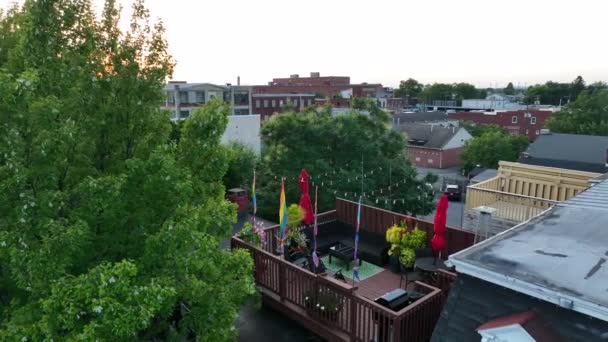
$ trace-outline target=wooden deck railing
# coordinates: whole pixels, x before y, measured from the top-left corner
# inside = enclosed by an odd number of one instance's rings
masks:
[[[495,216],[517,222],[522,222],[536,216],[551,207],[556,203],[566,200],[587,188],[589,180],[599,174],[584,172],[501,161],[498,175],[491,179],[467,187],[466,208],[468,210],[482,206],[487,206],[497,209]]]
[[[361,230],[383,235],[390,226],[396,223],[403,221],[410,222],[427,233],[427,245],[430,246],[430,242],[433,236],[434,224],[431,222],[412,217],[402,214],[366,205],[362,205],[361,210]],[[475,234],[469,231],[447,226],[445,232],[446,248],[441,254],[442,258],[447,259],[447,256],[469,247],[473,245]],[[340,198],[336,198],[336,212],[337,220],[354,226],[356,220],[358,203]]]
[[[436,277],[435,282],[433,285],[441,290],[446,301],[450,291],[456,280],[458,274],[444,270],[439,270]]]
[[[482,206],[488,206],[497,210],[493,215],[502,218],[518,222],[522,222],[536,216],[555,205],[559,201],[508,193],[501,191],[475,187],[471,185],[468,189],[466,204],[466,210],[473,209]]]
[[[254,261],[256,283],[262,290],[263,295],[277,297],[280,304],[287,310],[304,312],[311,327],[321,327],[331,334],[334,340],[394,342],[401,341],[425,341],[430,339],[444,302],[444,297],[441,289],[419,282],[415,282],[415,290],[425,296],[400,311],[395,312],[357,294],[357,287],[337,281],[324,275],[316,275],[260,248],[255,247],[234,236],[231,241],[232,248],[241,248],[249,251]],[[316,306],[315,298],[320,296],[336,304],[339,310],[333,310]]]

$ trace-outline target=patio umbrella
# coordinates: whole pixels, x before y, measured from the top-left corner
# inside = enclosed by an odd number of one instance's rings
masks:
[[[302,192],[302,196],[301,196],[299,204],[301,208],[303,208],[304,212],[304,216],[303,220],[304,224],[309,225],[313,223],[314,218],[314,214],[312,206],[311,199],[309,193],[309,184],[308,180],[309,176],[306,170],[302,169],[300,176],[299,183],[300,188]]]
[[[437,207],[434,222],[434,235],[431,241],[432,248],[435,252],[439,252],[444,249],[446,244],[444,236],[445,232],[447,216],[448,202],[448,198],[445,193],[440,199]]]

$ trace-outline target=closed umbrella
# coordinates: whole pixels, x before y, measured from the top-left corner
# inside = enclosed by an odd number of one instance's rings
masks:
[[[432,249],[437,253],[444,249],[446,245],[445,239],[444,235],[446,226],[448,205],[448,198],[445,193],[440,199],[437,207],[434,222],[434,235],[431,241]]]
[[[300,176],[299,183],[300,188],[302,192],[302,195],[300,199],[299,205],[304,211],[304,215],[303,220],[304,224],[309,225],[313,223],[314,218],[314,214],[312,206],[311,199],[309,193],[309,184],[308,180],[309,176],[306,170],[302,169]]]

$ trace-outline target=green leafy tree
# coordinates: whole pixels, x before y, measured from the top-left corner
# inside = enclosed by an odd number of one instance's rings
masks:
[[[503,90],[505,95],[514,95],[515,93],[515,91],[514,86],[512,82],[509,82],[505,89]]]
[[[581,76],[577,76],[572,83],[561,83],[549,81],[541,85],[536,85],[529,87],[526,95],[524,99],[526,103],[531,104],[538,100],[541,104],[558,105],[565,105],[576,100],[583,90],[587,89],[585,82]]]
[[[604,136],[608,135],[608,90],[604,89],[593,92],[585,91],[578,97],[578,99],[567,106],[560,111],[553,114],[547,124],[550,130],[559,133],[585,134],[590,135],[599,135]]]
[[[580,75],[576,77],[572,83],[571,88],[571,95],[572,101],[576,100],[581,93],[582,92],[586,89],[586,85],[584,79]]]
[[[394,95],[395,97],[404,98],[408,97],[411,98],[417,98],[421,94],[423,89],[423,85],[416,80],[409,77],[406,81],[401,81],[398,89],[395,90]]]
[[[461,122],[461,126],[467,130],[473,137],[479,137],[484,134],[490,132],[497,132],[507,134],[507,131],[503,128],[499,126],[491,124],[486,125],[485,123],[480,125],[473,123],[469,121]]]
[[[425,100],[423,101],[430,104],[434,101],[443,101],[454,100],[455,95],[453,87],[451,84],[437,83],[433,83],[435,84],[425,86],[421,94],[421,98]]]
[[[498,161],[516,161],[519,157],[520,153],[526,149],[529,143],[527,136],[514,136],[508,135],[492,128],[480,136],[470,140],[465,143],[464,151],[460,156],[464,163],[463,168],[466,174],[477,165],[488,168],[498,168]]]
[[[477,89],[474,85],[462,82],[453,84],[436,83],[432,85],[427,85],[421,93],[421,98],[427,103],[433,103],[433,101],[445,101],[456,100],[458,105],[460,105],[463,99],[485,98],[486,92],[482,89]]]
[[[230,160],[228,168],[223,180],[224,184],[227,188],[242,187],[246,184],[251,185],[253,175],[253,171],[258,161],[258,157],[252,149],[242,144],[235,142],[228,145]]]
[[[315,186],[319,186],[319,212],[335,208],[335,197],[345,197],[345,191],[347,199],[356,200],[360,197],[353,194],[365,192],[364,202],[405,213],[421,215],[430,213],[433,209],[433,194],[424,183],[434,183],[437,176],[431,175],[422,179],[417,178],[416,171],[407,160],[405,140],[403,135],[391,129],[390,120],[382,116],[366,115],[359,114],[356,110],[350,113],[332,117],[328,112],[315,110],[302,113],[287,113],[271,118],[262,129],[262,137],[265,143],[265,148],[259,170],[258,208],[261,215],[271,220],[277,221],[280,186],[282,177],[291,177],[286,180],[286,194],[288,202],[297,202],[300,197],[300,190],[296,179],[302,168],[306,168],[311,177],[311,197],[314,197]],[[406,183],[383,193],[376,192],[372,197],[372,191],[389,185],[398,181]],[[362,101],[362,107],[374,113],[373,102]],[[365,174],[374,169],[378,171],[361,179],[362,169]]]
[[[113,1],[106,1],[101,20],[95,18],[88,1],[29,1],[20,9],[0,18],[0,27],[6,27],[6,21],[18,20],[13,40],[0,39],[0,52],[11,46],[9,57],[0,60],[0,266],[0,341],[97,340],[101,341],[184,340],[225,341],[235,337],[234,320],[241,305],[254,291],[251,257],[243,251],[228,252],[219,248],[218,240],[229,237],[236,214],[234,206],[224,200],[223,178],[229,163],[227,150],[220,147],[220,137],[227,124],[228,105],[212,100],[184,123],[178,138],[171,141],[169,115],[161,109],[164,82],[173,70],[174,62],[168,53],[162,23],[150,26],[150,16],[141,1],[135,1],[128,33],[118,30],[119,11]]]

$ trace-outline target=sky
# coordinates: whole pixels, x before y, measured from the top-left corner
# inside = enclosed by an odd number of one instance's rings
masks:
[[[287,77],[291,74],[305,76],[314,71],[323,75],[350,76],[353,83],[381,83],[386,86],[397,86],[400,79],[414,78],[423,83],[444,82],[469,82],[481,87],[503,87],[509,82],[523,86],[551,80],[569,82],[581,74],[587,82],[608,81],[608,21],[604,18],[608,10],[608,0],[514,0],[506,1],[484,0],[305,0],[147,0],[152,17],[159,17],[165,22],[170,50],[177,62],[173,79],[191,82],[234,83],[239,75],[243,84],[264,84],[276,77]],[[131,0],[117,0],[126,8],[130,6]],[[4,7],[13,0],[0,0],[0,7]],[[104,0],[92,0],[98,7]]]

